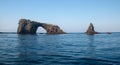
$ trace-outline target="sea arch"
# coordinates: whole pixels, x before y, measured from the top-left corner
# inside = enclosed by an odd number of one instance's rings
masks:
[[[41,28],[45,29],[47,34],[62,34],[66,33],[62,30],[61,30],[59,26],[51,24],[43,23],[38,22],[29,20],[30,19],[20,19],[19,21],[19,25],[17,31],[18,34],[36,34],[36,32],[38,28],[39,27],[43,27]]]

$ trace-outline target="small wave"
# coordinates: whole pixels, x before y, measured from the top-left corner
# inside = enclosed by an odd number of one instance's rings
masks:
[[[120,61],[116,61],[112,60],[101,59],[89,58],[81,58],[79,59],[85,60],[89,60],[98,61],[105,62],[116,63],[120,63]]]

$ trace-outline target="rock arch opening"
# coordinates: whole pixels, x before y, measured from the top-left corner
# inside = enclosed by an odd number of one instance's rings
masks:
[[[39,26],[36,32],[37,33],[47,33],[47,32],[44,28],[40,27]]]

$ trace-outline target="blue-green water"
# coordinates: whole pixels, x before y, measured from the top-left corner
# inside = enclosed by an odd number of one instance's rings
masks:
[[[104,34],[98,34],[91,36],[92,35],[80,34],[75,33],[77,34],[67,34],[49,35],[45,34],[29,35],[8,34],[0,34],[0,65],[37,65],[120,65],[120,33]]]

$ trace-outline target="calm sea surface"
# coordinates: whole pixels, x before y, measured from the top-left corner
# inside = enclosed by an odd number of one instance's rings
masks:
[[[28,35],[8,34],[0,34],[0,65],[120,65],[120,33],[104,34],[97,34],[92,36],[90,35],[83,34],[79,34],[75,33],[77,34],[66,34],[50,35],[46,34]]]

